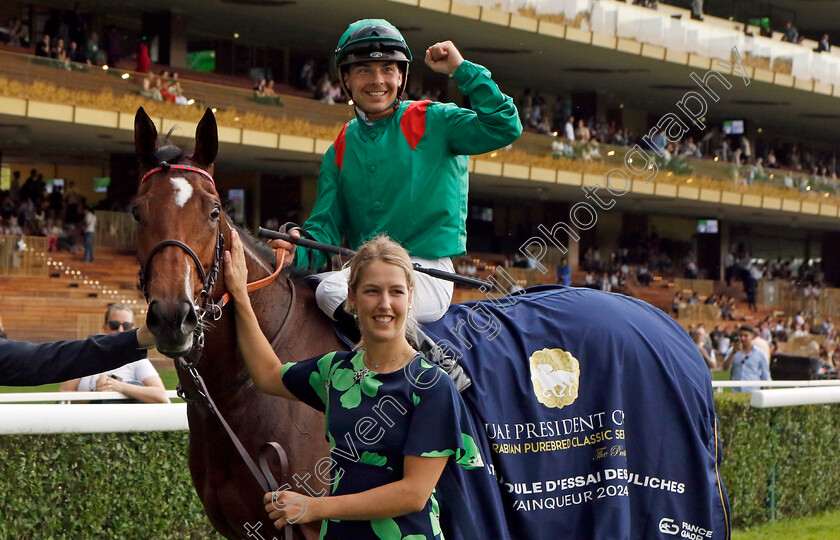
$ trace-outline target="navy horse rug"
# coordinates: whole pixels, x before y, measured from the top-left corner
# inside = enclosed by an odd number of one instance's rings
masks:
[[[586,289],[540,286],[510,297],[454,305],[444,318],[423,328],[450,354],[457,358],[474,383],[463,394],[479,436],[477,442],[487,467],[469,472],[457,467],[458,482],[465,488],[458,501],[441,501],[441,508],[466,509],[456,521],[475,538],[510,539],[615,539],[656,538],[729,539],[729,504],[719,475],[720,447],[709,372],[695,346],[682,328],[662,311],[633,298]]]

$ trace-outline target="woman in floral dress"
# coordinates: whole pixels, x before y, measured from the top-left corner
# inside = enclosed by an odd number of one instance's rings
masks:
[[[232,230],[231,251],[225,254],[226,285],[235,301],[236,324],[240,349],[256,386],[264,392],[301,401],[325,413],[326,435],[331,445],[331,492],[329,497],[313,497],[288,491],[265,494],[266,509],[278,528],[288,523],[321,522],[321,539],[443,539],[435,488],[447,467],[459,465],[469,469],[483,467],[467,410],[450,378],[413,348],[411,305],[414,282],[413,266],[404,248],[382,235],[361,246],[351,263],[346,308],[357,320],[363,339],[354,351],[340,351],[296,363],[282,365],[261,331],[249,301],[245,286],[247,274],[240,238]]]

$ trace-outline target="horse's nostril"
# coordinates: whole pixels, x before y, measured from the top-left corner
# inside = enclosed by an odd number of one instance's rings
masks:
[[[160,330],[161,326],[161,320],[159,312],[159,305],[157,301],[152,301],[149,305],[148,312],[146,320],[146,324],[149,329],[152,333],[156,333]]]
[[[181,303],[179,311],[179,318],[181,325],[181,331],[185,334],[192,332],[197,325],[197,316],[194,308],[191,303],[185,301]]]

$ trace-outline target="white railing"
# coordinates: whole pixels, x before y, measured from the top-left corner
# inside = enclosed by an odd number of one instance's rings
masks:
[[[748,380],[742,381],[712,381],[712,386],[719,391],[723,388],[732,387],[778,388],[776,389],[761,389],[753,391],[750,395],[750,406],[761,408],[817,404],[840,403],[840,380],[829,380],[777,381]]]
[[[77,404],[73,405],[49,404],[8,404],[0,405],[0,435],[15,434],[97,433],[124,432],[177,431],[188,430],[188,426],[185,402],[174,404]]]
[[[98,400],[126,400],[131,398],[119,392],[102,392],[98,391],[80,392],[42,392],[20,393],[0,393],[0,404],[7,403],[28,403],[49,401],[64,402]],[[177,391],[173,390],[169,390],[165,392],[169,399],[178,398]]]
[[[186,403],[164,404],[35,404],[31,402],[56,401],[62,402],[83,401],[95,399],[128,399],[123,394],[116,392],[42,392],[38,393],[10,393],[0,394],[0,434],[38,434],[166,431],[187,430]],[[777,388],[770,390],[757,390],[751,393],[751,406],[756,407],[775,407],[814,404],[840,403],[840,380],[753,381],[713,381],[712,386],[717,389],[729,387],[742,387]],[[177,393],[171,390],[166,392],[169,398],[177,398]]]

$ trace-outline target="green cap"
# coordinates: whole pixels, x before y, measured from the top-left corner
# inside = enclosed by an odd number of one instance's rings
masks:
[[[340,74],[342,67],[350,64],[371,61],[391,60],[408,64],[412,59],[411,52],[399,30],[385,19],[362,19],[351,24],[341,37],[335,50],[335,67]]]

